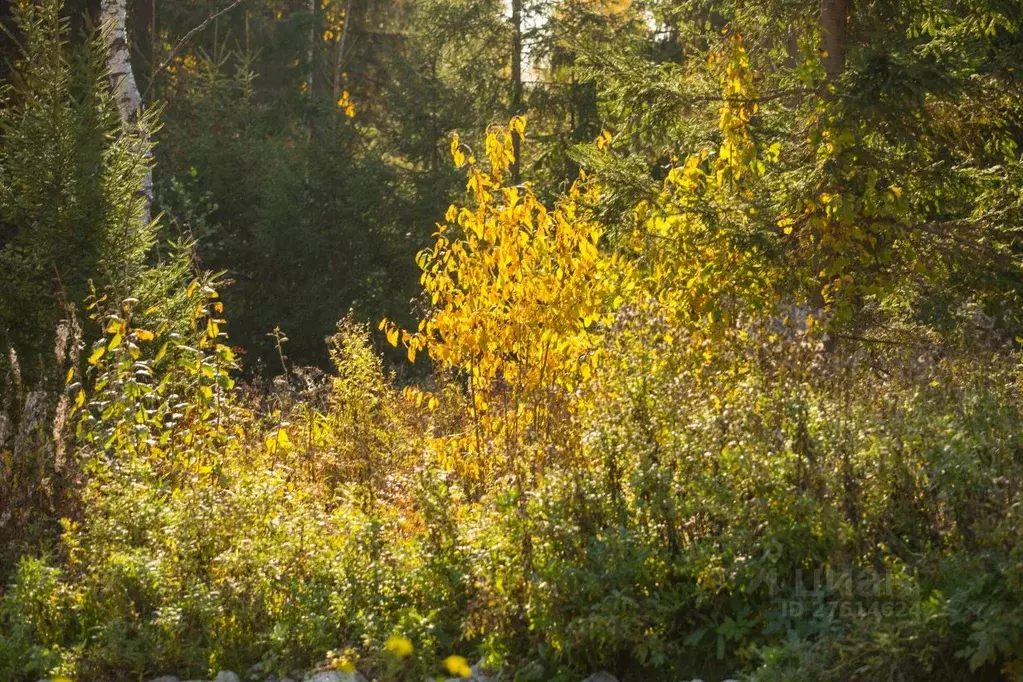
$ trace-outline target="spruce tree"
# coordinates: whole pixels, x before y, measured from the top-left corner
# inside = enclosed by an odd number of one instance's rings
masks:
[[[147,267],[147,260],[156,240],[156,222],[142,219],[147,210],[142,189],[150,164],[150,145],[144,131],[154,129],[155,116],[144,113],[135,129],[121,125],[108,83],[103,35],[95,29],[81,41],[72,41],[70,21],[62,15],[61,0],[34,0],[13,6],[13,21],[20,52],[3,87],[0,114],[0,348],[14,348],[30,377],[45,366],[58,320],[90,293],[90,282],[114,301],[130,297],[155,300],[184,273],[179,263],[172,266],[173,272],[156,272]]]

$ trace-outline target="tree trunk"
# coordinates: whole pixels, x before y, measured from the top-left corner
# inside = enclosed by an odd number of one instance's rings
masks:
[[[512,0],[512,13],[513,35],[511,72],[512,84],[512,99],[511,106],[513,115],[521,115],[523,91],[521,68],[522,56],[522,0]],[[514,160],[511,167],[512,179],[514,184],[518,184],[520,180],[520,163],[521,141],[517,133],[513,133],[513,150]]]
[[[113,97],[124,128],[137,134],[139,142],[149,152],[149,133],[139,125],[141,98],[131,66],[126,30],[127,0],[101,0],[101,18],[105,28],[105,39],[107,50],[106,60]],[[152,173],[151,167],[145,175],[141,195],[144,206],[140,222],[144,228],[150,223],[151,205],[153,196]]]
[[[832,78],[842,73],[845,69],[848,10],[848,0],[821,0],[820,11],[820,24],[822,37],[821,48],[824,53],[823,63],[828,77]]]
[[[151,94],[155,95],[155,90],[148,87],[151,77],[152,71],[156,66],[153,52],[156,46],[155,32],[156,8],[155,0],[128,0],[128,16],[131,21],[127,30],[134,38],[131,44],[131,57],[133,65],[133,71],[137,76],[139,89],[143,102],[143,106],[148,106],[147,102],[152,102]]]
[[[334,100],[339,101],[342,90],[341,83],[342,79],[341,74],[349,56],[351,39],[355,17],[355,0],[346,0],[340,39],[337,41],[335,54],[334,77]]]
[[[820,11],[821,49],[824,53],[823,63],[828,79],[834,79],[845,70],[848,14],[849,0],[821,0]],[[812,291],[810,304],[814,307],[823,310],[826,305],[822,283]],[[824,340],[825,353],[831,354],[835,351],[836,337],[830,332]]]
[[[794,69],[798,66],[799,55],[798,32],[793,28],[791,28],[784,34],[784,46],[787,56],[785,62],[785,66],[790,69]]]
[[[355,5],[355,0],[347,0],[343,18],[342,33],[339,45],[339,64],[344,65],[349,52],[352,33],[354,29],[356,8]]]
[[[319,28],[316,20],[317,12],[317,0],[308,0],[308,6],[310,26],[309,31],[307,51],[307,92],[311,98],[313,91],[315,64],[315,51],[318,29]]]

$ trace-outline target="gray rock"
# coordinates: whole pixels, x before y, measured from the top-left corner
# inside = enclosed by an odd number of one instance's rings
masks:
[[[341,673],[338,671],[327,671],[314,674],[314,675],[306,679],[306,682],[342,682]]]
[[[591,675],[582,682],[619,682],[615,676],[606,671],[602,670]]]
[[[150,680],[150,682],[180,682],[179,678],[175,676],[171,675],[161,676]]]
[[[470,676],[466,678],[457,677],[445,679],[445,682],[493,682],[493,678],[489,675],[487,670],[483,667],[482,660],[470,666]]]
[[[235,673],[231,671],[219,671],[215,678],[214,678],[213,682],[240,682],[239,676]]]
[[[471,666],[471,679],[477,682],[491,682],[492,679],[487,670],[483,666],[483,662],[482,659]]]
[[[347,671],[331,670],[314,674],[312,677],[307,678],[306,682],[367,682],[366,678],[357,671]]]

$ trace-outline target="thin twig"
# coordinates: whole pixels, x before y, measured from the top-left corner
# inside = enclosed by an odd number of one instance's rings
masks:
[[[168,57],[153,73],[149,84],[142,98],[146,99],[158,76],[167,68],[172,64],[174,59],[192,37],[202,31],[218,18],[243,2],[245,0],[234,0],[230,5],[210,15],[204,21],[187,32],[182,38],[174,47]]]

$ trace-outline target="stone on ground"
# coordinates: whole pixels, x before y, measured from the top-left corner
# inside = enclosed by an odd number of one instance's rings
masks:
[[[311,677],[307,678],[306,682],[367,682],[366,678],[357,671],[345,671],[331,670],[317,673]]]

